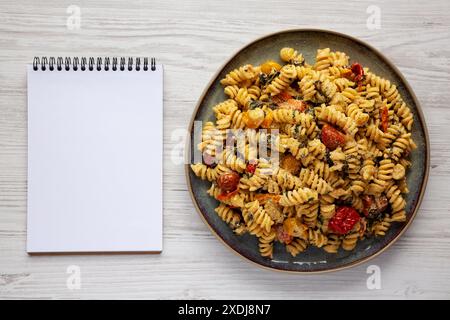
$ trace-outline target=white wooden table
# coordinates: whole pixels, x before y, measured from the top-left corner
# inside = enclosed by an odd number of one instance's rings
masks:
[[[450,298],[450,86],[450,2],[446,0],[394,1],[327,0],[318,2],[304,1],[207,1],[193,0],[129,1],[45,0],[2,0],[0,4],[0,298],[146,298],[159,299],[196,298],[272,298],[276,299],[341,298]],[[335,30],[361,38],[382,51],[398,66],[412,86],[422,104],[431,139],[431,173],[425,198],[417,217],[409,230],[392,248],[368,263],[348,270],[330,274],[305,276],[280,273],[259,269],[232,253],[215,238],[197,215],[189,197],[185,182],[183,165],[171,162],[172,149],[181,142],[175,135],[186,128],[197,99],[216,69],[241,46],[263,34],[294,27],[315,27]],[[26,235],[26,166],[27,156],[26,81],[25,64],[30,63],[34,55],[73,56],[155,56],[165,65],[164,160],[164,252],[160,255],[108,255],[28,256],[25,251]],[[366,285],[368,265],[379,265],[381,272],[381,290],[369,290]],[[365,25],[369,15],[366,11],[369,5],[376,5],[381,11],[381,29],[371,30]],[[70,14],[65,11],[71,4],[81,8],[81,29],[69,30],[66,23]],[[81,289],[69,289],[66,284],[69,274],[65,273],[70,265],[79,266],[81,273]]]

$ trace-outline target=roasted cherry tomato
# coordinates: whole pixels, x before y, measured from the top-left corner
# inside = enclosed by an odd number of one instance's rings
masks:
[[[327,124],[323,126],[321,133],[321,139],[324,144],[329,150],[333,150],[340,146],[343,146],[345,143],[345,135],[333,127]]]
[[[222,201],[230,199],[232,197],[237,194],[238,190],[237,189],[231,192],[225,193],[227,192],[223,192],[217,196],[217,200]]]
[[[363,213],[367,218],[374,219],[376,218],[387,209],[388,205],[388,200],[386,196],[382,195],[375,197],[371,195],[364,195],[362,198],[363,203],[364,207],[363,209]]]
[[[257,164],[255,163],[248,163],[246,167],[246,172],[250,174],[254,174],[256,170],[257,166]]]
[[[384,106],[381,113],[381,125],[383,132],[386,132],[388,128],[388,119],[389,113],[388,115],[388,110],[387,106]]]
[[[370,207],[372,205],[373,201],[373,196],[369,195],[363,195],[362,198],[363,206],[366,208]]]
[[[363,206],[364,206],[363,210],[363,214],[367,217],[373,218],[377,216],[378,214],[378,209],[374,201],[374,197],[371,195],[364,195],[362,198]]]
[[[364,70],[360,63],[353,63],[351,66],[351,70],[354,76],[354,81],[357,82],[361,81],[364,75]]]
[[[337,209],[335,215],[331,218],[329,222],[328,227],[334,233],[343,235],[348,233],[360,219],[358,212],[352,207],[348,206],[342,206]]]
[[[293,239],[293,236],[289,235],[285,230],[283,226],[284,225],[278,225],[276,229],[277,235],[278,240],[282,243],[287,244],[291,243]]]
[[[276,62],[272,60],[268,60],[262,64],[261,67],[261,72],[265,73],[266,74],[270,74],[274,68],[277,72],[278,71],[281,69],[281,65]]]
[[[239,174],[233,171],[231,172],[227,172],[220,175],[217,179],[217,184],[223,193],[229,193],[237,190],[240,179],[240,178]]]

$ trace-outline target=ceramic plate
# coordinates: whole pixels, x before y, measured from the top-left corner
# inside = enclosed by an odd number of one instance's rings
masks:
[[[304,252],[293,258],[280,243],[275,242],[273,259],[268,259],[260,256],[257,238],[248,234],[241,236],[236,236],[228,226],[218,217],[214,210],[218,202],[206,194],[211,182],[202,181],[193,174],[188,165],[186,167],[187,182],[194,204],[204,221],[221,241],[238,254],[259,265],[270,269],[303,273],[322,272],[343,269],[363,262],[374,257],[386,249],[398,239],[411,223],[419,207],[427,181],[429,166],[429,146],[427,130],[419,103],[407,82],[396,67],[378,51],[369,45],[359,40],[349,36],[330,31],[307,29],[285,31],[269,35],[252,42],[241,49],[216,73],[206,88],[199,100],[191,121],[190,127],[191,135],[188,142],[188,148],[192,155],[193,124],[194,120],[214,120],[212,106],[226,99],[223,89],[219,82],[228,72],[240,66],[249,63],[257,66],[266,60],[275,58],[279,56],[279,50],[283,47],[292,47],[300,51],[308,62],[313,64],[317,49],[329,47],[333,51],[342,51],[348,54],[353,62],[358,62],[367,67],[378,75],[388,79],[396,85],[403,98],[414,114],[414,123],[412,135],[419,148],[411,154],[412,166],[408,172],[408,185],[411,191],[406,197],[407,222],[401,223],[394,223],[385,237],[361,240],[353,251],[348,252],[341,249],[337,254],[330,254],[321,249],[310,247]]]

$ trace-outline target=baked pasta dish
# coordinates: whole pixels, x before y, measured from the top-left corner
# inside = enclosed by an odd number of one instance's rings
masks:
[[[202,124],[201,137],[195,147],[202,160],[190,166],[197,177],[212,182],[207,194],[219,201],[215,212],[238,236],[247,233],[258,237],[260,255],[272,259],[274,242],[279,241],[293,257],[312,246],[319,247],[331,254],[341,250],[353,250],[359,240],[369,237],[383,237],[393,223],[400,223],[406,220],[405,199],[408,189],[405,173],[411,165],[410,154],[416,147],[411,135],[413,115],[394,84],[370,71],[368,67],[351,61],[347,54],[327,48],[318,50],[313,64],[307,63],[302,54],[293,48],[281,48],[279,57],[257,66],[248,64],[231,71],[221,81],[227,99],[212,107],[216,118]]]

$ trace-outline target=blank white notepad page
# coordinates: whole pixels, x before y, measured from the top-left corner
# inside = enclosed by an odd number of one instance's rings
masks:
[[[28,66],[28,193],[27,248],[28,253],[47,252],[157,252],[162,250],[162,177],[163,123],[163,66],[157,65],[155,71],[95,71],[48,71],[34,71],[32,67]]]

